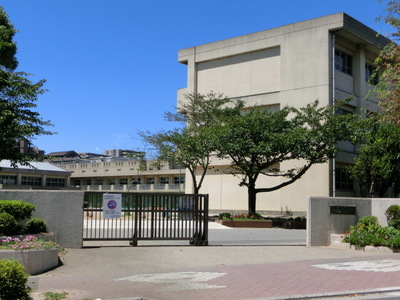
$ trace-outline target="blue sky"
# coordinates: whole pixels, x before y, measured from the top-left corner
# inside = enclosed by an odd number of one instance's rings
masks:
[[[19,70],[33,74],[32,80],[46,79],[47,93],[41,96],[38,102],[38,109],[43,119],[51,121],[57,134],[50,136],[40,136],[33,143],[47,153],[58,151],[74,150],[78,152],[102,153],[107,149],[143,149],[144,145],[137,136],[137,131],[171,129],[177,125],[163,120],[163,112],[175,110],[177,89],[186,88],[186,66],[177,63],[177,54],[180,49],[268,29],[343,11],[370,27],[382,33],[385,29],[384,25],[374,20],[384,12],[385,5],[375,0],[154,0],[0,0],[0,4],[5,9],[18,32],[15,37],[18,47]]]

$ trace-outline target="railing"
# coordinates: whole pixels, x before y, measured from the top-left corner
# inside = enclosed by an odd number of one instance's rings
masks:
[[[122,193],[122,215],[118,218],[104,218],[103,209],[103,193],[97,192],[85,192],[84,225],[84,231],[83,240],[130,240],[132,246],[137,246],[138,240],[189,240],[192,245],[208,245],[208,195],[179,194],[163,193]]]
[[[77,186],[75,187],[85,191],[125,191],[129,192],[150,191],[157,191],[180,192],[185,192],[185,184],[134,184],[132,185],[85,185]]]

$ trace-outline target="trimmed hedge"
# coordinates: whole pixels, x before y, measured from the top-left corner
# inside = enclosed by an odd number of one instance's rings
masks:
[[[0,212],[0,236],[4,236],[11,235],[19,234],[21,230],[21,226],[17,223],[16,219],[10,214],[5,212]]]
[[[5,300],[11,300],[20,299],[22,300],[29,299],[30,288],[26,286],[28,280],[29,274],[25,272],[24,268],[18,261],[11,259],[4,259],[0,261],[0,299]]]
[[[25,202],[18,200],[0,200],[0,212],[7,213],[11,215],[18,221],[25,220],[23,219],[28,219],[31,217],[32,213],[35,209],[35,205]]]
[[[39,218],[31,218],[26,224],[24,229],[26,233],[34,234],[43,233],[47,232],[47,225],[45,221],[43,219]]]

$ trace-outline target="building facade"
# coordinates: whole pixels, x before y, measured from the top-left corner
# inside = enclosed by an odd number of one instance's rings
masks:
[[[30,162],[29,165],[24,165],[18,164],[14,168],[9,160],[2,160],[0,163],[0,189],[65,189],[69,188],[70,182],[70,172],[46,162]]]
[[[337,99],[351,99],[343,109],[343,113],[354,113],[361,114],[367,111],[376,111],[378,101],[371,96],[367,96],[372,87],[368,83],[368,77],[374,69],[373,63],[380,50],[390,41],[371,29],[344,13],[336,14],[246,35],[180,50],[178,54],[178,61],[187,66],[187,87],[178,91],[178,107],[185,99],[184,95],[190,93],[206,94],[210,92],[221,93],[231,98],[240,98],[249,106],[261,106],[277,109],[286,105],[299,108],[318,99],[322,106],[331,104]],[[341,142],[338,146],[339,151],[336,158],[325,164],[315,165],[297,182],[274,192],[257,194],[257,210],[272,213],[288,212],[305,213],[307,200],[311,196],[357,196],[357,190],[345,171],[344,166],[353,163],[356,151],[351,143]],[[229,163],[225,161],[215,160],[212,167],[207,174],[200,192],[210,194],[210,209],[218,211],[230,210],[247,211],[247,188],[238,186],[239,180],[226,172]],[[270,179],[258,178],[257,187],[267,187],[272,185]],[[192,192],[188,176],[186,192]],[[287,162],[282,167],[293,166],[296,162]],[[274,179],[274,184],[280,179]]]
[[[107,191],[144,192],[149,191],[154,192],[158,191],[163,192],[185,192],[185,170],[176,166],[168,164],[161,165],[153,161],[144,160],[144,152],[135,152],[117,149],[115,150],[106,150],[104,153],[113,156],[80,153],[78,157],[70,153],[77,153],[73,151],[55,152],[56,155],[50,159],[51,163],[71,173],[71,186],[78,189],[93,191]],[[64,152],[68,156],[62,156]]]

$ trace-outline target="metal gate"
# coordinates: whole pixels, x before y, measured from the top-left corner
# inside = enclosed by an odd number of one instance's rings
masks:
[[[103,197],[104,193],[98,192],[85,192],[84,210],[83,219],[84,223],[83,236],[83,241],[104,240],[130,240],[131,245],[137,246],[139,240],[189,240],[190,244],[197,245],[208,245],[208,195],[182,194],[154,193],[122,193],[122,212],[120,218],[104,218],[103,211]]]

